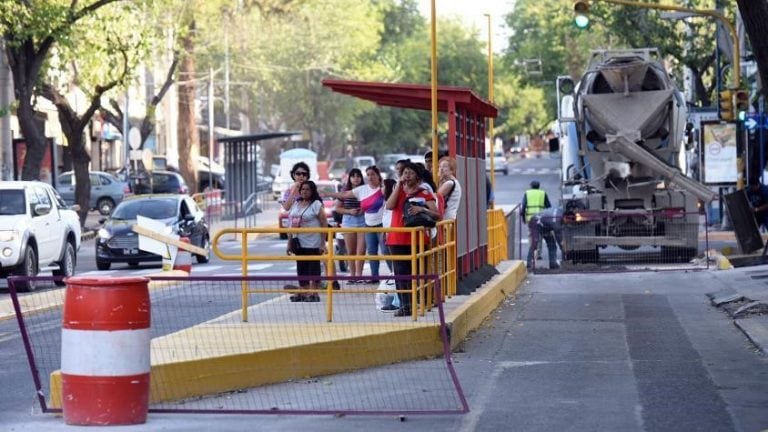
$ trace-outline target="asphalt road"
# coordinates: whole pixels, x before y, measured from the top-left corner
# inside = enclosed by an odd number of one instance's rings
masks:
[[[706,295],[741,282],[732,272],[702,271],[629,272],[589,274],[552,274],[530,275],[515,295],[510,297],[453,353],[453,361],[471,410],[467,415],[396,418],[391,416],[265,416],[152,414],[147,425],[120,427],[124,431],[256,430],[369,431],[526,431],[758,431],[768,429],[768,359],[734,326],[732,318],[710,304]],[[30,415],[35,405],[30,376],[13,323],[0,323],[0,380],[7,390],[0,395],[0,421],[14,431],[96,431],[104,428],[66,426],[53,416]],[[551,195],[557,196],[557,174],[542,172],[549,161],[530,159],[512,164],[523,171],[497,178],[497,203],[516,204],[528,183],[535,177]],[[55,325],[36,327],[37,332],[56,332]],[[264,245],[283,246],[277,239],[264,239]],[[411,381],[401,383],[405,387],[416,385]]]

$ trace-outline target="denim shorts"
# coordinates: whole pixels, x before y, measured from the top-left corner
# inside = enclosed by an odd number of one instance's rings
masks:
[[[357,227],[366,227],[365,219],[363,214],[357,215],[352,215],[344,214],[342,218],[342,222],[341,226],[344,227],[354,228]]]

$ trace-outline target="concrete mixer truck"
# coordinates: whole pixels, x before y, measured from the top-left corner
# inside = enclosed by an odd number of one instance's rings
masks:
[[[563,95],[559,109],[563,166],[563,206],[565,210],[563,245],[565,259],[575,262],[595,262],[603,258],[622,255],[626,259],[626,251],[645,252],[644,256],[654,256],[664,261],[686,262],[698,253],[698,204],[713,199],[713,191],[685,175],[680,168],[684,155],[687,111],[684,99],[664,68],[656,49],[593,50],[586,72],[577,83],[558,80],[558,93]]]

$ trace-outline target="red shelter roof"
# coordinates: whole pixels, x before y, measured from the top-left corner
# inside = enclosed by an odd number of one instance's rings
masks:
[[[431,86],[423,84],[407,84],[324,79],[321,83],[335,92],[345,94],[373,102],[379,105],[403,108],[425,110],[431,110]],[[471,89],[463,87],[445,86],[438,86],[438,110],[442,112],[449,112],[449,102],[453,101],[456,108],[461,108],[488,117],[495,118],[498,111],[496,107],[477,96]]]

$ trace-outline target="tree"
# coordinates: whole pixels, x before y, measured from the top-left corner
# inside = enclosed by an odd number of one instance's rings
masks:
[[[51,52],[56,46],[65,47],[71,43],[73,33],[77,23],[104,7],[120,0],[98,0],[82,6],[77,2],[62,2],[54,0],[42,0],[33,2],[0,2],[0,30],[6,43],[5,48],[13,79],[15,96],[18,103],[16,113],[20,127],[27,144],[27,153],[22,170],[22,180],[33,180],[38,178],[46,143],[45,135],[36,122],[34,96],[41,91],[40,85],[47,75]]]
[[[738,7],[741,14],[757,64],[758,69],[761,95],[768,96],[768,90],[765,84],[768,83],[768,40],[764,36],[768,30],[768,2],[764,1],[757,1],[737,0]]]

